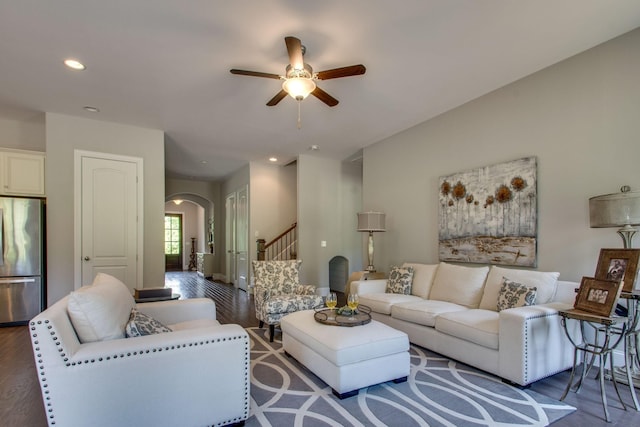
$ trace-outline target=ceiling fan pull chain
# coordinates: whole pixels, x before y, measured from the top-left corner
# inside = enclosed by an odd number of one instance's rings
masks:
[[[297,128],[300,129],[301,129],[301,100],[297,101],[298,105],[298,113]]]

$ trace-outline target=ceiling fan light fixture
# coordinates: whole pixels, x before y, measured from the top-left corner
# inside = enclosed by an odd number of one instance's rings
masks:
[[[291,97],[298,101],[300,101],[308,97],[308,95],[316,89],[316,85],[312,78],[302,77],[294,77],[286,79],[283,83],[282,87]]]

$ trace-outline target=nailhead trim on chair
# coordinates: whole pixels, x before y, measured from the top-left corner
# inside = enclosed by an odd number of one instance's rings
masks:
[[[56,425],[53,407],[49,393],[48,386],[42,358],[40,351],[39,343],[36,325],[46,324],[52,338],[57,346],[61,346],[60,342],[53,327],[48,320],[40,320],[36,322],[30,322],[34,347],[38,363],[38,372],[45,397],[45,404],[49,419],[51,420],[50,425]],[[165,346],[164,351],[175,350],[182,348],[207,345],[222,342],[240,339],[244,340],[246,358],[245,356],[245,384],[249,384],[250,367],[249,348],[249,341],[248,336],[240,336],[226,337],[213,340],[207,340],[179,345]],[[111,360],[125,357],[124,353],[103,357],[97,359],[88,359],[84,361],[70,362],[63,348],[59,347],[58,351],[65,362],[66,367]],[[236,418],[213,425],[218,426],[224,426],[229,424],[240,423],[244,424],[244,420],[249,417],[250,397],[249,387],[245,387],[244,400],[244,418]],[[126,357],[128,357],[163,351],[162,347],[130,352],[126,352]]]

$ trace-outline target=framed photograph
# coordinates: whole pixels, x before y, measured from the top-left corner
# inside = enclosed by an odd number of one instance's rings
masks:
[[[622,290],[625,292],[632,292],[635,288],[637,277],[638,264],[640,257],[640,249],[601,249],[595,276],[596,279],[622,281],[623,285]]]
[[[574,305],[575,309],[606,317],[610,317],[613,313],[622,289],[622,282],[613,280],[600,280],[595,278],[583,277],[581,283]]]

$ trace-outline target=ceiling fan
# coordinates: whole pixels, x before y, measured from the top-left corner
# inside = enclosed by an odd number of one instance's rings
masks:
[[[300,102],[311,94],[332,108],[340,102],[316,85],[316,80],[325,80],[365,74],[366,70],[365,66],[361,64],[327,70],[314,73],[312,67],[308,64],[304,63],[303,59],[306,49],[297,37],[287,36],[285,41],[289,57],[290,63],[286,68],[286,72],[284,76],[268,73],[235,69],[229,71],[234,74],[283,80],[282,89],[272,99],[267,102],[266,106],[275,106],[288,95]]]

